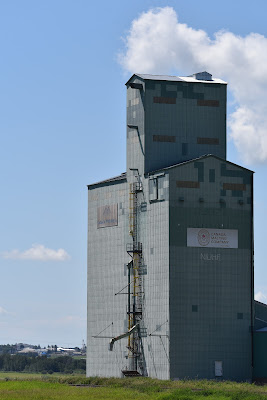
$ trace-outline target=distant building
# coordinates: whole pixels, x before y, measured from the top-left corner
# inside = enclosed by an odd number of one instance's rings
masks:
[[[207,71],[188,77],[177,77],[134,74],[127,83],[127,173],[88,186],[88,309],[87,376],[105,376],[142,375],[163,379],[195,378],[245,380],[252,380],[252,334],[254,322],[253,251],[253,172],[226,160],[226,82],[213,78]]]
[[[75,352],[75,349],[73,348],[69,348],[57,347],[57,352],[60,353],[60,352],[71,353]]]
[[[19,353],[17,354],[26,354],[33,353],[37,354],[38,352],[38,350],[33,348],[34,347],[25,347],[17,352]]]

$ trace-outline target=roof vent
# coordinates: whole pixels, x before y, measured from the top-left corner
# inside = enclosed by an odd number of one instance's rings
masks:
[[[200,80],[212,81],[212,75],[209,73],[205,71],[203,72],[196,73],[192,75],[195,79]]]

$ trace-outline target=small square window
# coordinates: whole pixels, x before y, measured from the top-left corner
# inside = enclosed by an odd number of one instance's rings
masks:
[[[237,313],[237,319],[243,319],[243,313]]]
[[[141,205],[140,209],[141,207],[141,212],[143,212],[147,211],[147,203],[146,202],[142,202]]]
[[[198,312],[198,305],[192,305],[192,312]]]

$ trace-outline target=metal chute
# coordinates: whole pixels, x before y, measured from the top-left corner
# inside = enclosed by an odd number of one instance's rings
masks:
[[[116,337],[112,338],[109,344],[109,350],[112,351],[114,346],[114,343],[119,340],[129,336],[138,328],[139,324],[136,324],[136,325],[132,327],[129,331],[120,335]]]

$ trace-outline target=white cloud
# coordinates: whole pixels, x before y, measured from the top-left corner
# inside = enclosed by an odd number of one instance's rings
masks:
[[[260,291],[256,293],[254,297],[255,299],[256,300],[260,302],[266,303],[267,299],[267,296]]]
[[[2,307],[0,305],[0,315],[6,315],[10,313]]]
[[[215,33],[211,39],[205,31],[194,29],[185,24],[179,22],[176,12],[170,7],[153,9],[140,15],[137,19],[133,21],[128,35],[125,42],[126,48],[119,56],[119,61],[126,71],[143,73],[168,74],[166,73],[188,74],[206,70],[215,76],[227,80],[235,100],[235,111],[229,118],[230,135],[244,160],[250,162],[267,162],[267,99],[266,95],[267,87],[267,76],[266,72],[267,58],[267,38],[257,33],[251,33],[244,37],[223,30]]]
[[[40,261],[64,261],[70,258],[70,257],[67,252],[63,249],[54,250],[52,249],[47,248],[43,245],[39,244],[33,244],[31,248],[24,251],[20,251],[16,249],[9,252],[6,252],[2,253],[2,256],[7,259],[33,260]]]

